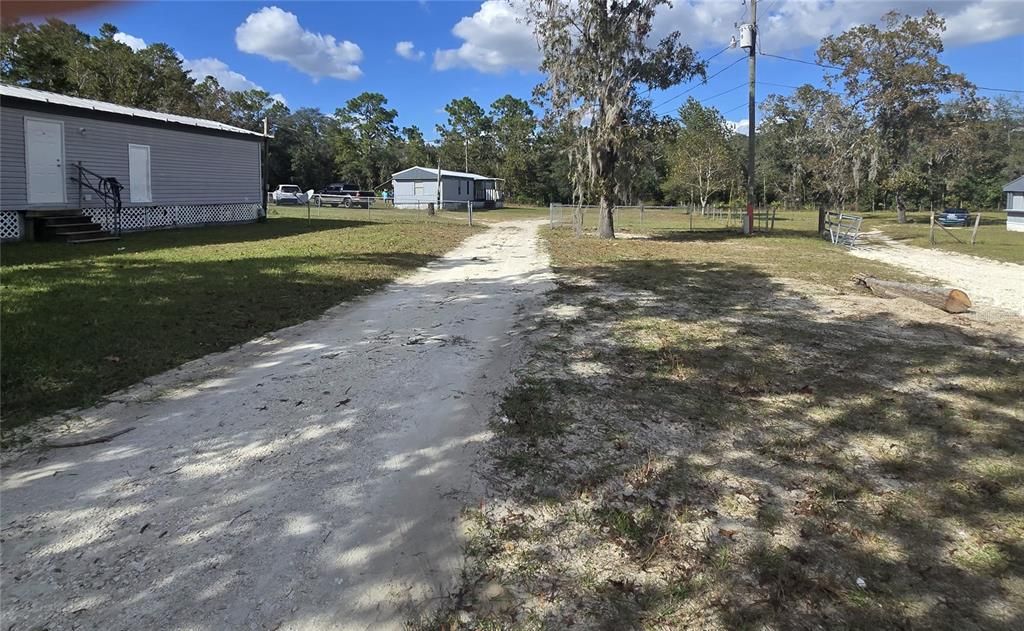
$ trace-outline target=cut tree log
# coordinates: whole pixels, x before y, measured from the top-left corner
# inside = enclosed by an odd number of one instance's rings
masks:
[[[936,287],[883,280],[868,276],[857,277],[857,283],[868,288],[874,295],[885,298],[907,297],[954,314],[967,312],[971,307],[972,302],[966,293],[960,289]]]

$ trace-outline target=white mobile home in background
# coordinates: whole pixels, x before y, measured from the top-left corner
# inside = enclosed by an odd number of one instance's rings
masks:
[[[1021,176],[1004,186],[1003,190],[1005,197],[1007,217],[1007,230],[1014,231],[1024,232],[1024,176]]]
[[[472,173],[442,170],[434,168],[415,166],[393,174],[394,205],[399,208],[426,208],[428,204],[438,202],[438,184],[440,180],[442,208],[457,210],[464,210],[468,201],[474,202],[474,208],[502,208],[503,200],[499,185],[500,179]]]

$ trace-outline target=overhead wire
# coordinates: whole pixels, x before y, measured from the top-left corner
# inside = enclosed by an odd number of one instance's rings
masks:
[[[795,61],[799,64],[805,64],[809,66],[816,66],[819,68],[826,68],[832,70],[844,70],[837,66],[830,66],[826,64],[820,64],[816,61],[809,61],[806,59],[799,59],[795,57],[788,57],[778,54],[773,54],[769,52],[763,52],[762,50],[761,55],[767,57],[773,57],[777,59],[784,59],[787,61]]]
[[[716,77],[745,59],[744,57],[740,57],[717,72],[707,77],[701,82],[659,103],[652,108],[655,110],[679,98],[708,83],[712,79]]]
[[[980,90],[1000,92],[1014,93],[1019,94],[1024,94],[1024,90],[1011,89],[1001,88],[994,88],[978,86],[975,86],[976,89]]]

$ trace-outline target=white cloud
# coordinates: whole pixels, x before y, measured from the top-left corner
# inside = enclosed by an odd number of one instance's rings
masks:
[[[122,32],[118,32],[113,37],[114,40],[126,45],[134,51],[138,51],[147,47],[147,43],[141,38]]]
[[[226,63],[217,58],[207,57],[193,60],[183,59],[183,65],[193,76],[196,80],[201,82],[207,76],[213,76],[221,86],[230,91],[242,91],[252,89],[262,89],[259,85],[249,79],[242,74],[230,69]]]
[[[500,73],[510,68],[526,71],[537,69],[541,59],[536,40],[529,26],[521,21],[522,14],[520,6],[514,7],[503,0],[486,0],[472,16],[462,18],[452,29],[452,33],[464,42],[458,48],[436,50],[434,56],[434,69],[441,70],[462,67],[469,67],[485,73]]]
[[[252,81],[242,74],[230,69],[226,63],[217,58],[209,57],[191,60],[180,56],[184,69],[191,74],[196,81],[201,82],[208,76],[213,76],[223,88],[229,91],[243,91],[251,89],[265,90],[262,86]],[[270,94],[270,98],[287,106],[287,99],[280,93]]]
[[[284,61],[296,69],[316,79],[327,77],[348,80],[359,78],[363,73],[357,64],[362,58],[362,52],[359,46],[349,41],[337,41],[334,36],[311,32],[302,28],[296,15],[274,6],[264,8],[251,14],[236,28],[235,41],[238,49],[244,52],[260,55],[274,61]]]
[[[837,34],[859,24],[879,22],[883,14],[891,10],[918,16],[930,7],[946,19],[947,29],[943,39],[948,46],[968,45],[1024,33],[1024,15],[1019,4],[1011,0],[940,0],[931,4],[914,0],[781,0],[769,6],[770,11],[759,15],[761,46],[767,52],[784,52],[815,45],[825,36]],[[745,7],[709,0],[696,0],[692,3],[678,1],[671,7],[661,7],[655,19],[655,35],[663,35],[679,29],[684,40],[697,47],[725,46],[736,31],[734,23],[745,21]]]
[[[1024,33],[1024,11],[1019,3],[1008,0],[980,0],[979,2],[969,3],[952,19],[947,16],[947,30],[943,40],[949,45],[969,44],[1000,39]]]
[[[746,118],[735,121],[726,121],[727,127],[737,134],[745,136],[748,135],[749,127],[749,119]]]
[[[943,38],[946,46],[963,46],[1024,34],[1024,15],[1020,2],[1012,0],[938,0],[930,4],[919,0],[776,0],[759,15],[761,45],[765,52],[786,53],[808,46],[816,46],[822,37],[840,33],[858,24],[878,22],[884,13],[893,10],[912,15],[921,15],[929,6],[946,19],[947,29]],[[521,20],[522,8],[512,0],[485,0],[474,14],[460,19],[451,32],[463,42],[458,48],[436,50],[434,57],[434,67],[439,70],[466,67],[489,73],[499,73],[512,68],[523,70],[537,69],[541,57],[529,26]],[[680,31],[682,40],[695,48],[708,50],[728,45],[731,36],[738,34],[735,24],[746,20],[746,7],[738,3],[719,0],[678,0],[671,5],[662,6],[655,17],[652,36],[660,38],[675,30]]]
[[[425,53],[422,51],[417,51],[413,42],[409,41],[399,41],[395,47],[395,52],[400,56],[408,60],[416,61],[424,59]]]

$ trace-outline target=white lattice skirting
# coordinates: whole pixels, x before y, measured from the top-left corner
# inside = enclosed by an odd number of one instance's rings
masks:
[[[211,224],[252,222],[257,220],[262,207],[260,203],[236,203],[231,204],[179,205],[123,208],[121,214],[121,228],[123,232],[130,232],[206,225]],[[0,214],[0,241],[16,241],[25,237],[20,213],[4,209]],[[109,232],[116,232],[116,215],[114,211],[101,208],[86,208],[81,211]]]
[[[211,224],[250,222],[258,218],[261,207],[261,203],[239,203],[233,204],[181,205],[124,208],[121,212],[121,229],[125,232],[165,229]],[[86,208],[82,211],[109,231],[116,231],[116,214],[111,210]]]
[[[20,240],[23,234],[21,224],[21,219],[18,212],[13,211],[0,211],[0,240],[5,241]]]

